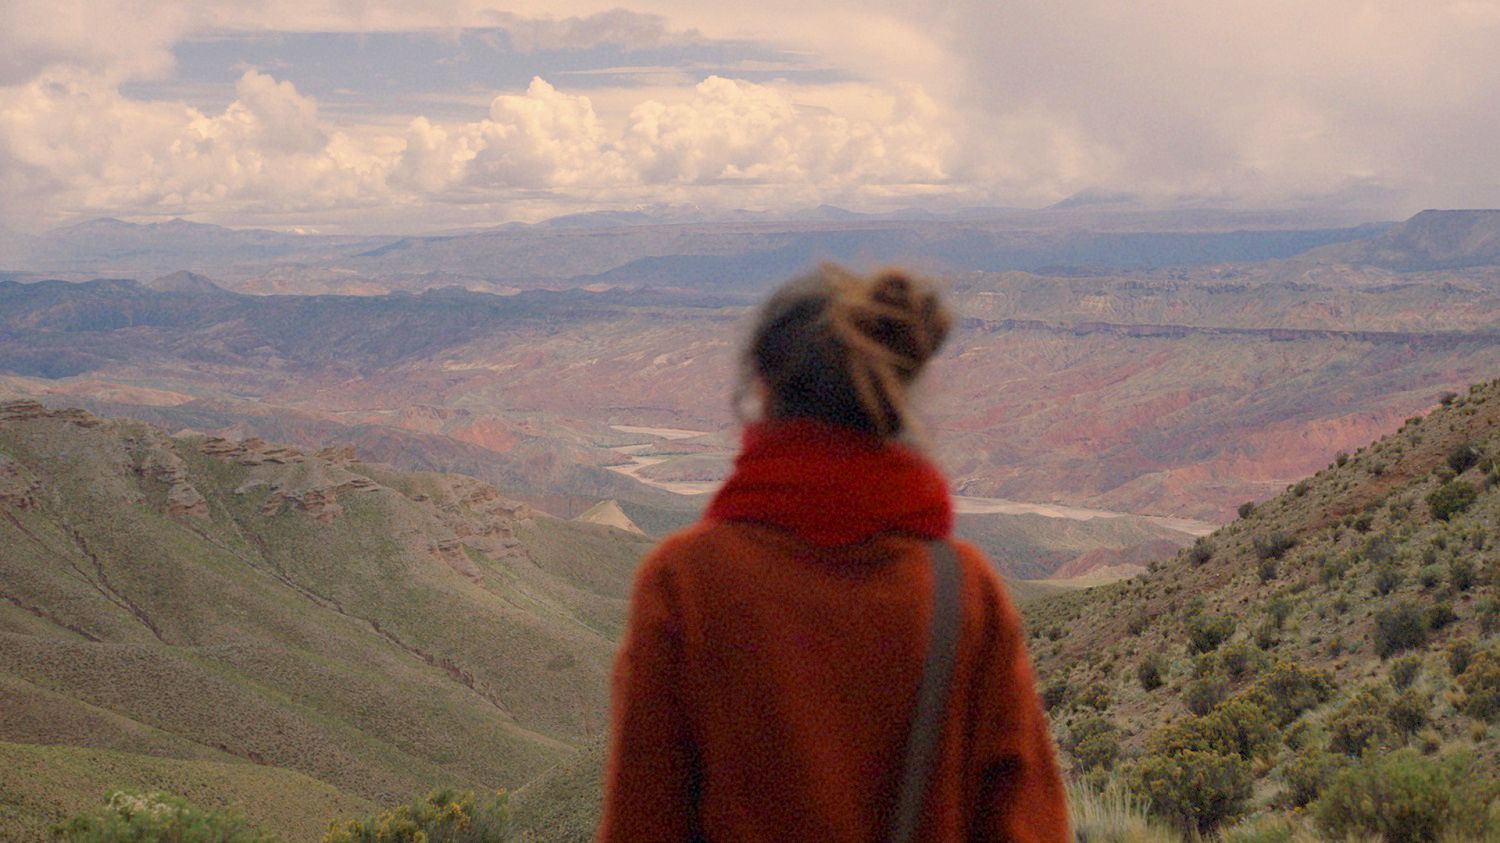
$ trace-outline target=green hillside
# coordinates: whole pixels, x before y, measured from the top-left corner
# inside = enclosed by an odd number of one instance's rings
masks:
[[[18,402],[0,406],[0,741],[47,746],[47,751],[10,747],[34,765],[90,770],[60,747],[105,751],[124,779],[151,779],[174,762],[166,782],[191,780],[186,769],[245,772],[203,800],[252,799],[257,786],[295,792],[296,773],[318,780],[304,802],[259,807],[284,829],[329,809],[393,803],[440,784],[482,790],[519,786],[566,759],[603,729],[608,673],[633,565],[649,544],[619,531],[558,521],[502,498],[493,488],[461,476],[399,473],[359,462],[345,451],[306,453],[259,443],[167,436],[152,427]],[[0,787],[0,816],[21,824],[59,818],[118,782],[61,772],[31,788]]]
[[[1153,801],[1157,813],[1204,828],[1240,821],[1239,839],[1292,839],[1291,833],[1332,835],[1380,831],[1390,840],[1427,838],[1482,839],[1485,812],[1493,816],[1500,748],[1495,725],[1500,713],[1500,534],[1500,380],[1445,399],[1445,405],[1259,505],[1243,507],[1241,518],[1133,580],[1029,603],[1025,608],[1036,670],[1063,755],[1075,779],[1101,787],[1121,783]],[[1360,810],[1402,817],[1400,805],[1422,799],[1447,818],[1447,831],[1375,828]]]

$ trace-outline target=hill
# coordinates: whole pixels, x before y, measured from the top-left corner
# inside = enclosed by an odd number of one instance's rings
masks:
[[[97,800],[100,780],[77,751],[98,751],[127,779],[171,774],[172,781],[228,781],[209,802],[248,798],[255,792],[283,794],[256,807],[268,822],[300,822],[323,809],[395,802],[439,784],[481,789],[517,787],[569,757],[603,729],[609,669],[634,563],[650,544],[623,532],[547,517],[468,477],[397,472],[357,460],[346,448],[311,451],[189,434],[173,438],[144,424],[13,401],[0,405],[0,645],[0,741],[44,748],[5,748],[20,764],[67,768],[25,788],[0,787],[0,816],[28,825],[72,811],[83,787]],[[285,805],[297,774],[322,783],[300,786],[309,801]]]
[[[1418,272],[1500,265],[1500,209],[1476,209],[1472,210],[1426,210],[1372,238],[1328,246],[1314,250],[1307,255],[1309,259],[1371,265],[1402,272]]]
[[[1030,603],[1025,608],[1036,667],[1061,748],[1074,776],[1095,781],[1118,776],[1166,812],[1204,827],[1244,813],[1271,823],[1318,798],[1343,769],[1374,770],[1379,764],[1421,764],[1391,752],[1406,745],[1435,758],[1472,757],[1476,788],[1500,768],[1500,745],[1493,726],[1500,713],[1500,536],[1500,380],[1445,399],[1444,406],[1408,421],[1399,431],[1349,455],[1263,504],[1244,506],[1241,518],[1136,579]],[[1324,823],[1341,809],[1323,804],[1314,812]]]

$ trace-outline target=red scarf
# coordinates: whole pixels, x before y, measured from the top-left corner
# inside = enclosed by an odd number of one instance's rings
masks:
[[[884,532],[900,532],[934,540],[950,535],[954,517],[945,479],[928,460],[905,446],[845,427],[804,419],[789,419],[749,425],[733,473],[714,498],[705,516],[711,519],[764,523],[786,529],[808,542],[825,547],[857,543]]]

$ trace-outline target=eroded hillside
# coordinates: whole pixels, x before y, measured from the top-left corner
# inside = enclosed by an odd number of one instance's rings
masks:
[[[1471,756],[1475,769],[1493,774],[1500,752],[1494,725],[1500,713],[1500,533],[1500,380],[1446,398],[1443,406],[1296,484],[1269,502],[1243,508],[1241,518],[1134,580],[1029,604],[1026,610],[1037,672],[1063,753],[1076,777],[1119,777],[1153,799],[1164,813],[1185,813],[1205,827],[1238,815],[1287,811],[1313,803],[1341,769],[1359,767],[1407,745],[1431,757]]]
[[[404,799],[431,786],[516,787],[550,767],[603,729],[607,673],[634,563],[648,545],[643,538],[610,527],[559,521],[507,499],[480,481],[449,475],[402,473],[358,461],[347,448],[314,452],[192,435],[172,437],[146,425],[12,401],[0,411],[0,741],[107,751],[117,768],[162,766],[149,758],[296,771],[348,796],[337,808]],[[75,803],[88,765],[53,764],[55,775],[7,790],[0,835],[32,833]],[[226,786],[223,801],[251,795]],[[265,806],[266,821],[277,827],[274,806]]]

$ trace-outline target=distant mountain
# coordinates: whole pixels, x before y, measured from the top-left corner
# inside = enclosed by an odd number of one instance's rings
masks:
[[[227,290],[208,277],[187,271],[180,271],[148,281],[145,285],[147,288],[161,292],[215,295],[228,294]]]
[[[155,276],[183,270],[209,275],[234,291],[268,293],[374,293],[455,285],[493,291],[607,284],[674,287],[750,295],[820,260],[834,260],[862,265],[898,263],[941,272],[1045,270],[1076,274],[1112,270],[1194,266],[1289,257],[1311,248],[1373,236],[1381,226],[1350,226],[1339,220],[1284,213],[1146,209],[1100,197],[1077,197],[1075,202],[1037,211],[978,208],[944,214],[909,210],[871,215],[825,205],[779,216],[748,212],[709,212],[686,205],[571,214],[534,224],[511,224],[430,235],[332,236],[230,228],[181,220],[140,224],[105,217],[58,229],[18,243],[0,269],[75,279],[104,276]]]
[[[357,460],[347,448],[315,451],[189,435],[174,438],[146,425],[15,401],[0,404],[0,633],[0,758],[48,771],[30,781],[0,775],[0,839],[32,839],[82,799],[95,800],[105,788],[160,779],[216,781],[260,822],[299,835],[334,818],[308,813],[398,801],[440,784],[487,790],[521,785],[569,756],[604,728],[608,668],[623,620],[628,583],[647,540],[544,516],[467,477],[403,473]],[[297,799],[296,776],[259,775],[274,768],[319,780]],[[76,747],[78,754],[16,748],[14,744]]]
[[[1271,813],[1275,822],[1303,823],[1313,812],[1304,809],[1345,769],[1368,767],[1398,748],[1415,745],[1426,755],[1470,754],[1475,781],[1492,780],[1500,766],[1500,740],[1493,725],[1500,708],[1500,472],[1500,379],[1446,398],[1446,406],[1408,420],[1401,429],[1290,486],[1277,497],[1245,510],[1241,518],[1133,580],[1030,603],[1024,608],[1035,666],[1058,741],[1073,777],[1123,781],[1173,818],[1207,828],[1224,816]]]
[[[1371,265],[1401,272],[1435,271],[1500,265],[1500,209],[1486,210],[1426,210],[1373,238],[1326,247],[1307,254],[1309,259]]]

